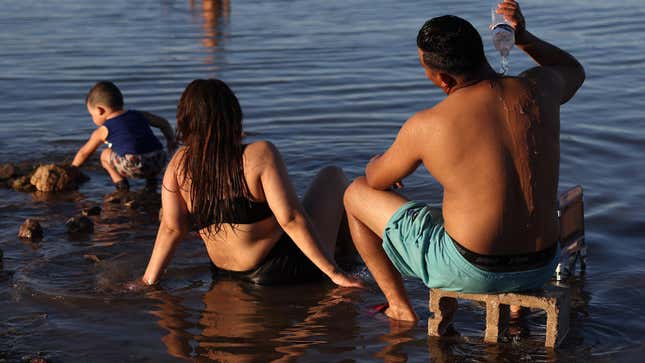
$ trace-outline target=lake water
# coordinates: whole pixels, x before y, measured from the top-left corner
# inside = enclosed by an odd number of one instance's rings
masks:
[[[496,346],[482,343],[483,313],[478,307],[466,305],[456,321],[461,337],[450,341],[427,338],[427,289],[417,281],[405,282],[421,321],[413,328],[391,324],[382,316],[371,317],[365,308],[384,300],[378,291],[348,291],[331,286],[259,287],[211,278],[203,244],[191,237],[182,243],[158,290],[144,294],[124,293],[121,284],[143,273],[157,229],[156,214],[106,205],[91,237],[68,239],[62,223],[86,205],[99,204],[112,187],[94,158],[85,170],[93,178],[77,192],[52,196],[0,190],[0,247],[4,252],[4,272],[0,273],[0,360],[14,361],[37,355],[64,362],[212,360],[225,362],[278,361],[328,362],[527,361],[641,361],[645,349],[645,246],[643,242],[645,190],[644,162],[645,72],[645,2],[639,0],[600,1],[596,0],[546,1],[522,3],[529,30],[573,53],[586,67],[587,79],[577,96],[562,109],[560,190],[581,183],[585,189],[586,225],[589,254],[587,274],[573,281],[572,330],[560,350],[553,352],[543,348],[544,314],[534,313],[529,318],[530,336]],[[28,160],[68,162],[94,128],[84,106],[85,93],[97,79],[111,79],[121,87],[128,107],[154,112],[172,120],[180,93],[193,78],[219,77],[232,85],[244,109],[246,130],[279,146],[300,194],[319,168],[331,163],[342,167],[353,177],[359,175],[370,157],[388,147],[401,124],[414,112],[437,103],[444,95],[425,78],[417,59],[415,40],[418,29],[427,18],[450,13],[467,18],[482,32],[491,63],[498,65],[487,28],[490,12],[488,1],[303,0],[299,1],[39,1],[3,1],[0,26],[0,162]],[[407,180],[406,195],[436,203],[441,199],[439,185],[421,169]],[[16,238],[18,227],[27,216],[41,219],[46,238],[36,245]],[[517,48],[511,52],[511,75],[531,65]],[[101,258],[97,264],[82,257],[88,253]]]

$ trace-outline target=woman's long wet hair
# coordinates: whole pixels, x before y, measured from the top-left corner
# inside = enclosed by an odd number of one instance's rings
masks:
[[[242,113],[238,100],[233,92],[223,81],[216,79],[203,80],[199,79],[191,82],[184,91],[179,101],[177,112],[177,138],[185,147],[185,152],[179,162],[179,174],[183,176],[183,184],[190,180],[190,194],[192,221],[200,228],[208,227],[206,231],[209,235],[219,232],[222,222],[234,220],[233,216],[238,214],[239,206],[234,203],[234,198],[250,196],[243,170]]]

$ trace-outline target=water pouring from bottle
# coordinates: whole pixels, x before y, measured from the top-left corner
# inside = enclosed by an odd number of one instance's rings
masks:
[[[510,25],[508,23],[501,14],[497,14],[496,10],[497,8],[497,3],[495,3],[491,10],[491,24],[493,43],[496,50],[500,53],[501,63],[500,72],[505,75],[509,69],[509,63],[508,56],[515,42],[515,35],[514,28]]]

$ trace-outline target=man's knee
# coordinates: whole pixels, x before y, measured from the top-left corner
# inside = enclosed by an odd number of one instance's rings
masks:
[[[343,200],[346,211],[350,214],[356,206],[356,202],[359,197],[361,190],[367,186],[364,176],[360,176],[352,181],[345,191]]]

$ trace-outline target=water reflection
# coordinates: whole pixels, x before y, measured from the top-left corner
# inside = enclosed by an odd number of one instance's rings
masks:
[[[189,7],[192,13],[194,14],[198,11],[201,13],[203,34],[202,44],[205,48],[214,50],[218,47],[222,37],[221,32],[222,27],[228,24],[230,17],[230,0],[202,0],[200,9],[197,10],[196,1],[194,0],[189,0]]]
[[[337,310],[341,305],[353,306],[349,296],[352,292],[346,289],[332,289],[326,292],[317,287],[291,286],[289,295],[286,287],[260,287],[233,280],[215,280],[202,299],[203,307],[196,307],[189,301],[165,291],[155,291],[148,296],[158,301],[157,310],[150,312],[159,318],[158,325],[168,332],[161,339],[170,355],[177,358],[197,360],[208,359],[223,362],[251,362],[262,361],[283,362],[292,361],[314,346],[328,342],[332,333],[335,339],[354,336],[358,328],[353,314],[344,309],[339,319]],[[319,296],[308,300],[307,306],[302,306],[302,298],[295,307],[291,298],[296,288],[301,296],[304,287],[306,296],[316,295],[316,290]],[[343,326],[341,331],[333,326],[333,321]]]
[[[381,336],[379,340],[384,341],[386,344],[381,351],[376,354],[375,357],[380,358],[387,363],[400,363],[408,361],[408,356],[403,348],[405,344],[415,340],[411,333],[416,324],[402,321],[395,321],[389,320],[390,330],[388,334]]]

